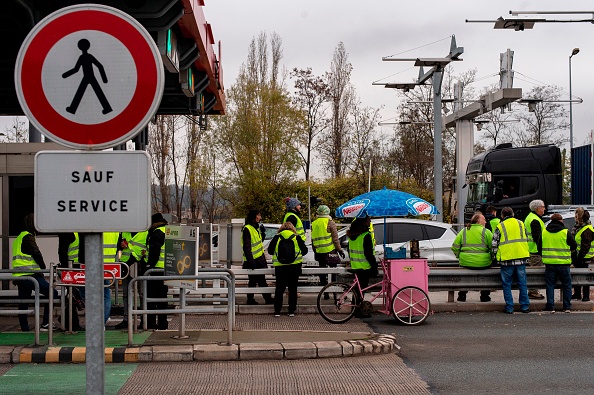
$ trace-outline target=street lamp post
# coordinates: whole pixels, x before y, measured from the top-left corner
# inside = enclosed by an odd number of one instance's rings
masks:
[[[572,70],[571,61],[573,56],[578,54],[580,50],[579,48],[574,48],[572,51],[571,55],[569,57],[569,84],[570,106],[570,118],[569,122],[570,130],[570,151],[572,155],[573,143],[573,133],[572,112],[572,103],[573,99],[572,94],[572,76],[571,78]]]

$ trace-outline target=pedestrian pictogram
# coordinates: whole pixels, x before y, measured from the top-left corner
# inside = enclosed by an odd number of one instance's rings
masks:
[[[146,126],[157,110],[163,93],[164,81],[164,69],[158,48],[151,36],[138,21],[118,9],[98,4],[87,4],[67,7],[54,12],[35,25],[23,42],[17,58],[15,70],[15,82],[18,99],[25,114],[33,125],[49,138],[69,147],[81,149],[103,149],[116,146],[132,138]]]
[[[100,85],[95,76],[93,66],[97,68],[104,84],[108,84],[108,79],[103,66],[93,55],[88,52],[91,45],[88,39],[82,39],[78,41],[78,47],[82,52],[74,68],[71,69],[62,74],[62,78],[67,78],[77,73],[82,69],[83,77],[71,103],[65,110],[72,114],[76,114],[77,109],[88,86],[90,85],[102,106],[102,114],[106,114],[111,113],[112,109]]]

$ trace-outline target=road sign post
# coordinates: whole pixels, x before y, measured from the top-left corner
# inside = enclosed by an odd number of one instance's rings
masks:
[[[160,53],[150,34],[134,18],[115,8],[96,4],[84,4],[63,8],[49,15],[33,27],[23,42],[15,66],[15,87],[21,107],[33,126],[53,141],[74,149],[101,150],[114,147],[131,139],[146,126],[158,108],[164,90],[164,71]],[[148,156],[145,152],[126,153],[112,152],[65,152],[59,153],[39,152],[35,161],[35,223],[39,231],[84,233],[86,292],[87,394],[103,394],[105,389],[103,298],[103,246],[101,231],[141,231],[150,227],[150,184]]]

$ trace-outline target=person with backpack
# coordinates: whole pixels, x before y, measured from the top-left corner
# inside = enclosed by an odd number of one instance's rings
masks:
[[[289,222],[293,225],[296,230],[298,236],[305,242],[306,238],[305,229],[302,221],[300,217],[301,213],[301,209],[303,208],[304,204],[295,198],[289,197],[285,198],[286,212],[284,217],[283,222]]]
[[[241,242],[243,253],[243,269],[254,269],[267,268],[267,263],[262,242],[265,236],[265,227],[260,223],[262,216],[259,210],[251,209],[248,213],[245,220],[245,224],[242,230],[242,235]],[[258,286],[263,287],[268,287],[264,274],[248,275],[248,287],[254,287]],[[253,294],[247,294],[247,305],[256,305],[260,304],[255,299]],[[270,293],[265,293],[263,296],[266,304],[273,304],[273,299]]]
[[[291,222],[285,222],[279,227],[278,234],[273,237],[268,247],[268,253],[273,256],[272,260],[275,271],[276,281],[274,301],[274,316],[279,318],[283,303],[283,294],[287,287],[289,292],[288,301],[288,316],[294,317],[297,306],[297,287],[304,255],[309,251],[303,239],[299,237],[295,228]]]

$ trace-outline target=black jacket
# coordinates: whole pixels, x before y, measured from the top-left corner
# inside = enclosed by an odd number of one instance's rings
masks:
[[[546,230],[551,233],[558,233],[566,228],[562,222],[558,221],[552,221],[546,226]],[[577,248],[577,244],[572,234],[568,231],[567,233],[566,242],[570,249],[573,255]],[[535,222],[537,221],[532,221]],[[542,247],[542,242],[541,245]]]

